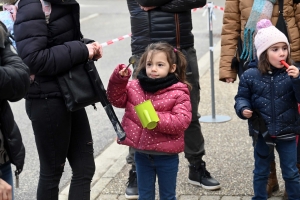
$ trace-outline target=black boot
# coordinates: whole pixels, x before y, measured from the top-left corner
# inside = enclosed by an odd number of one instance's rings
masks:
[[[139,196],[138,195],[137,178],[137,176],[136,171],[134,165],[131,170],[129,172],[129,176],[127,184],[127,189],[126,187],[125,195],[126,199],[138,199]]]
[[[209,172],[206,170],[206,166],[204,161],[202,161],[194,164],[190,164],[189,167],[189,178],[188,182],[194,185],[200,186],[208,190],[216,190],[221,188],[221,186],[219,182],[211,176]]]

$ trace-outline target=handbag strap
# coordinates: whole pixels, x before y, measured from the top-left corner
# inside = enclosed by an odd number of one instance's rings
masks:
[[[283,2],[284,4],[283,0],[278,0],[279,4],[279,14],[282,14],[283,16]]]

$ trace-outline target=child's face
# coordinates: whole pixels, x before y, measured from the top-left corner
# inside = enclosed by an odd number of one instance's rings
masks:
[[[280,42],[281,43],[277,43],[269,47],[267,51],[268,59],[271,65],[277,68],[282,68],[285,66],[283,65],[282,65],[280,61],[282,60],[286,61],[288,54],[288,45],[286,43]]]
[[[169,72],[172,73],[176,70],[176,65],[174,64],[170,66],[167,59],[166,53],[165,53],[161,51],[150,51],[147,56],[146,67],[146,73],[149,78],[155,79],[159,78],[163,78],[167,76]]]

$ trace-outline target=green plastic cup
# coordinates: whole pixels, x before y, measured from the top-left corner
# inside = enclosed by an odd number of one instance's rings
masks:
[[[157,123],[159,120],[158,116],[152,104],[151,100],[147,100],[142,103],[137,105],[134,107],[137,114],[142,124],[143,128],[152,129],[154,129],[157,125]]]

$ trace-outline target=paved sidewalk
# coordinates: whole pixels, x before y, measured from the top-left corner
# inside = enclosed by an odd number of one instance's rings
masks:
[[[215,46],[214,55],[214,68],[215,110],[216,116],[221,115],[231,116],[231,120],[224,123],[201,123],[205,142],[206,156],[204,156],[207,166],[208,171],[222,184],[222,189],[215,191],[209,191],[187,183],[188,169],[188,163],[182,152],[180,155],[179,171],[177,182],[177,192],[178,200],[250,200],[253,194],[252,185],[253,158],[252,147],[252,141],[248,134],[246,121],[239,119],[236,115],[233,107],[234,103],[234,97],[236,93],[238,84],[229,84],[218,81],[218,71],[220,51],[220,42]],[[128,151],[128,147],[119,145],[115,142],[109,146],[95,159],[96,163],[96,172],[92,181],[91,200],[111,200],[116,199],[121,200],[125,200],[124,193],[130,167],[126,163],[126,156]],[[199,107],[199,111],[202,116],[212,116],[210,61],[209,52],[199,60],[201,92],[201,102]],[[278,156],[276,153],[277,167],[277,174],[279,181],[280,189],[268,200],[281,200],[283,195],[284,187],[278,160]],[[67,200],[69,187],[66,187],[60,194],[60,200]]]

